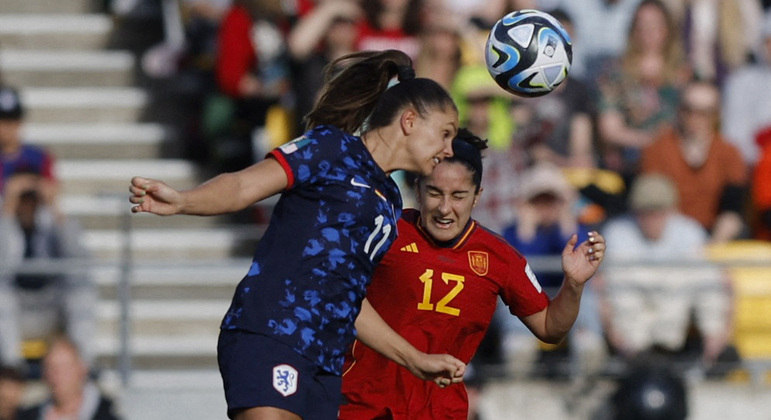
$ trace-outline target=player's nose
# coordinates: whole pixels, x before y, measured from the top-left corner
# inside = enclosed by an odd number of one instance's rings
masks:
[[[438,207],[439,212],[443,215],[449,214],[450,210],[450,201],[447,197],[443,196],[440,200]]]

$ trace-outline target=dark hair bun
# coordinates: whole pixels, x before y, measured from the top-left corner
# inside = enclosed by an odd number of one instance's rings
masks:
[[[416,75],[414,70],[411,66],[401,65],[397,67],[398,76],[398,80],[400,81],[404,81],[414,79]]]

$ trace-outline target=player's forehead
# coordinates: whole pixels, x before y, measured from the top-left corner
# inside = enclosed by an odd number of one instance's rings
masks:
[[[436,166],[431,174],[423,178],[423,184],[428,189],[446,192],[458,192],[474,190],[473,173],[465,164],[456,161],[446,160],[440,163]]]

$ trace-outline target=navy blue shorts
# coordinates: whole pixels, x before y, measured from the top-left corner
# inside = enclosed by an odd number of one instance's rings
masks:
[[[218,342],[218,364],[223,381],[228,410],[228,417],[232,418],[240,410],[255,407],[275,407],[291,411],[306,420],[313,419],[325,420],[337,418],[339,406],[342,399],[341,389],[342,377],[323,370],[285,344],[264,335],[234,330],[221,330]]]

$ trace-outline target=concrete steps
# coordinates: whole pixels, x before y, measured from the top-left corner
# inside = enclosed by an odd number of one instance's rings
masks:
[[[130,348],[133,367],[149,372],[160,369],[190,370],[196,368],[216,369],[216,347],[219,324],[229,304],[235,286],[249,268],[249,258],[233,261],[231,257],[251,254],[255,241],[261,236],[264,226],[234,224],[234,218],[181,216],[169,217],[131,213],[127,190],[131,177],[138,175],[163,180],[179,190],[193,187],[203,181],[202,169],[189,161],[169,158],[180,152],[174,124],[177,100],[166,91],[156,93],[138,85],[136,74],[139,46],[159,42],[157,28],[144,26],[144,21],[127,21],[92,12],[102,5],[96,0],[0,0],[0,70],[4,82],[19,88],[27,112],[23,127],[24,138],[51,151],[56,158],[56,172],[61,182],[61,206],[66,216],[78,219],[84,229],[84,241],[93,258],[88,262],[99,288],[98,325],[95,344],[100,369],[116,369],[120,352],[120,282],[127,274],[131,300]],[[132,270],[123,271],[123,258],[132,257]]]
[[[23,136],[29,143],[38,145],[46,148],[56,156],[57,160],[84,159],[93,159],[97,160],[110,159],[156,159],[163,154],[164,148],[175,139],[172,130],[165,126],[157,123],[101,123],[36,123],[26,124],[23,128]]]
[[[0,13],[0,44],[5,49],[36,49],[40,50],[101,49],[107,45],[110,34],[114,27],[111,16],[96,14],[56,14],[49,12],[46,14]],[[57,4],[59,0],[44,2],[48,4]]]
[[[132,229],[169,229],[214,228],[227,223],[227,219],[222,217],[168,217],[137,215],[130,213],[130,204],[128,200],[128,183],[126,183],[126,195],[119,196],[68,195],[62,198],[60,205],[65,214],[76,219],[84,230],[121,230],[125,228],[126,224],[130,223]]]
[[[248,270],[250,259],[208,259],[196,262],[186,257],[144,261],[127,274],[132,298],[129,310],[131,318],[130,329],[131,333],[130,346],[132,366],[143,369],[176,368],[182,369],[199,368],[216,368],[216,346],[220,323],[229,305],[235,286]],[[94,270],[93,277],[99,287],[101,300],[97,309],[98,325],[96,333],[96,353],[101,366],[116,366],[120,343],[120,306],[116,297],[123,272],[118,264],[110,265],[102,264]]]
[[[0,66],[5,82],[14,86],[43,87],[69,87],[82,86],[87,87],[102,86],[106,87],[127,86],[133,83],[135,60],[133,55],[126,51],[72,50],[6,50],[0,50]]]
[[[247,257],[215,260],[207,259],[197,261],[183,260],[167,260],[160,262],[145,261],[143,264],[137,265],[128,273],[127,279],[131,286],[131,294],[133,298],[150,300],[167,299],[190,300],[213,299],[230,299],[237,284],[247,272],[252,260]],[[116,299],[118,286],[124,274],[117,261],[111,264],[102,264],[94,268],[92,275],[100,291],[100,296],[107,300]]]
[[[196,299],[180,300],[172,299],[138,300],[131,303],[130,310],[132,317],[132,328],[137,335],[158,337],[173,340],[172,336],[181,335],[187,335],[192,332],[202,334],[217,333],[220,323],[230,304],[229,296],[225,299]],[[97,313],[100,320],[100,327],[108,331],[117,331],[120,311],[118,303],[114,301],[104,301],[99,304]]]
[[[28,111],[24,122],[31,123],[65,123],[80,122],[93,124],[107,122],[119,123],[136,122],[143,119],[143,112],[149,104],[149,95],[141,89],[128,87],[62,87],[60,88],[22,88],[21,93],[22,99]]]
[[[135,259],[137,264],[143,264],[146,260],[183,259],[197,260],[195,259],[227,258],[234,254],[238,253],[261,236],[263,230],[259,227],[236,226],[227,228],[195,229],[135,229],[130,234],[130,244],[132,248],[132,255]],[[125,235],[118,230],[89,230],[84,232],[84,240],[87,247],[95,258],[103,260],[116,260],[123,254]]]
[[[225,259],[194,262],[189,259],[168,259],[161,262],[150,261],[136,266],[128,275],[132,299],[129,311],[131,315],[131,353],[133,365],[145,369],[177,367],[187,369],[192,367],[205,368],[216,368],[216,346],[220,323],[229,305],[235,286],[248,270],[250,259]],[[102,299],[98,307],[97,356],[104,366],[114,365],[119,351],[120,306],[116,296],[122,273],[118,265],[104,265],[95,269],[94,278],[98,285]]]
[[[76,160],[72,159],[59,161],[56,169],[62,185],[62,191],[65,196],[79,194],[98,196],[116,196],[123,197],[128,208],[128,189],[131,178],[140,175],[144,177],[163,180],[175,188],[189,188],[198,184],[198,168],[193,164],[185,160],[165,159],[124,159],[120,160],[106,159],[102,160],[92,159]]]
[[[96,2],[92,0],[3,0],[0,4],[0,14],[9,13],[22,13],[35,14],[46,13],[69,14],[82,14],[89,13],[92,9]]]

